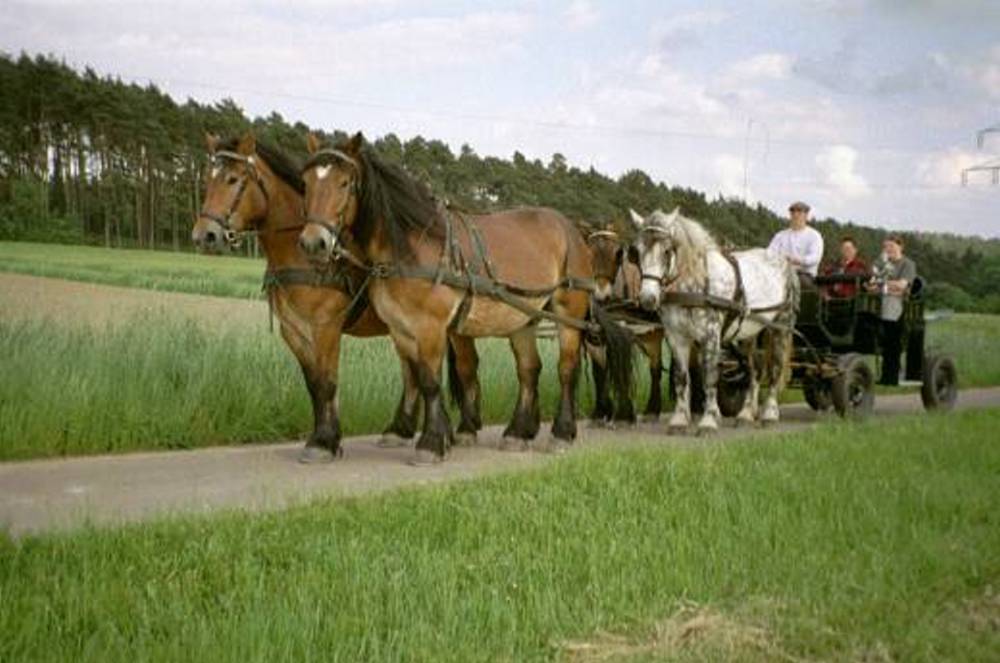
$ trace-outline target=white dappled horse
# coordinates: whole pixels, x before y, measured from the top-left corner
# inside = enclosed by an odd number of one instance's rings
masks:
[[[692,347],[698,349],[704,377],[705,412],[698,424],[699,433],[717,431],[720,413],[716,398],[722,349],[730,345],[749,362],[750,384],[737,423],[752,423],[758,418],[763,423],[773,423],[779,419],[778,397],[791,344],[800,291],[798,276],[785,259],[760,248],[725,254],[706,230],[695,221],[682,216],[678,208],[669,214],[657,210],[644,219],[630,210],[638,235],[637,242],[642,278],[639,300],[644,309],[659,311],[673,358],[679,364],[676,408],[669,422],[670,430],[686,430],[691,422],[688,365]],[[764,359],[768,389],[763,411],[758,413],[760,380],[754,365],[758,336],[766,335]]]

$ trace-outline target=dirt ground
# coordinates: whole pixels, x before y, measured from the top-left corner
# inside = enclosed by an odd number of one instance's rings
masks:
[[[257,323],[266,324],[268,312],[266,302],[120,287],[0,272],[0,318],[7,319],[38,318],[50,318],[64,324],[89,324],[102,326],[108,323],[123,322],[140,315],[166,311],[212,325]]]
[[[407,465],[411,448],[378,448],[376,435],[347,439],[345,457],[331,464],[303,465],[296,461],[302,442],[212,448],[200,450],[4,463],[0,464],[0,523],[12,536],[77,527],[85,523],[107,525],[184,513],[206,512],[223,509],[262,510],[278,509],[311,499],[343,497],[470,478],[534,467],[557,461],[559,457],[537,452],[502,452],[495,449],[501,433],[500,427],[490,427],[480,435],[480,446],[455,448],[446,463],[426,469]],[[665,423],[645,423],[620,431],[589,427],[581,421],[581,435],[572,453],[584,453],[595,448],[676,445],[703,445],[752,440],[782,432],[804,430],[833,415],[817,415],[801,404],[782,407],[783,424],[767,430],[726,428],[711,439],[665,436]],[[919,396],[912,394],[879,397],[877,415],[894,415],[921,410]],[[962,391],[959,402],[961,408],[1000,407],[1000,388]]]

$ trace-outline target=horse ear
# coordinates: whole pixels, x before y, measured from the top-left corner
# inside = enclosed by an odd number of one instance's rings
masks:
[[[679,206],[676,206],[669,216],[670,220],[673,221],[677,220],[681,215],[681,211]]]
[[[313,132],[309,132],[307,136],[307,149],[309,154],[313,155],[320,149],[321,143],[320,138]]]
[[[629,210],[630,215],[630,219],[634,227],[638,230],[643,225],[644,221],[643,217],[636,212],[631,208]]]
[[[359,131],[353,135],[346,146],[346,151],[350,154],[355,155],[359,154],[364,143],[364,137],[361,131]]]
[[[205,142],[207,150],[211,154],[215,153],[221,141],[218,135],[207,132],[205,132]]]
[[[256,153],[256,138],[254,133],[252,130],[248,130],[240,139],[237,148],[238,153],[244,156],[250,156]]]

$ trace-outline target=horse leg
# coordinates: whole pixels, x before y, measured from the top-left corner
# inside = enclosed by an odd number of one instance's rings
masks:
[[[602,345],[596,345],[585,342],[585,346],[591,361],[595,392],[595,403],[591,416],[592,424],[601,425],[611,418],[613,410],[613,405],[609,393],[610,386],[608,381],[606,348]]]
[[[449,366],[449,388],[460,409],[460,421],[455,436],[456,444],[471,445],[476,443],[477,433],[481,426],[481,393],[478,378],[478,368],[479,358],[472,338],[454,335],[450,337]]]
[[[761,422],[765,425],[777,423],[780,417],[780,410],[778,404],[778,397],[782,384],[786,358],[791,342],[791,335],[773,330],[768,330],[768,339],[769,347],[767,367],[768,379],[768,388],[763,411],[761,415]]]
[[[756,343],[754,339],[740,343],[739,351],[747,360],[750,381],[745,399],[742,407],[736,418],[736,426],[752,426],[756,419],[760,385],[756,360]]]
[[[661,382],[663,369],[662,362],[662,354],[663,332],[657,329],[648,333],[641,337],[642,348],[649,361],[650,383],[650,394],[644,412],[646,418],[653,421],[658,420],[662,409],[662,393]]]
[[[449,419],[444,404],[441,381],[441,369],[447,342],[447,335],[445,331],[436,329],[437,325],[431,324],[425,327],[424,333],[416,338],[417,357],[413,365],[419,389],[424,401],[424,415],[423,430],[416,444],[416,451],[412,464],[420,466],[439,463],[444,459],[452,438]]]
[[[510,345],[514,355],[519,384],[519,397],[509,424],[504,431],[500,448],[504,450],[521,451],[527,449],[528,442],[536,436],[540,426],[540,411],[538,397],[538,381],[541,368],[541,362],[536,343],[534,326],[528,326],[517,331],[509,337]]]
[[[674,411],[668,423],[668,431],[673,434],[686,432],[690,422],[690,408],[691,388],[689,370],[689,363],[691,351],[691,341],[684,336],[667,330],[667,338],[670,346],[672,358],[671,373],[675,395],[675,406]]]
[[[713,311],[702,312],[705,332],[701,344],[701,365],[703,374],[705,397],[705,409],[698,425],[698,434],[709,434],[718,431],[718,422],[721,417],[717,400],[717,389],[719,374],[719,365],[721,358],[721,316]]]
[[[311,348],[292,330],[282,324],[282,335],[299,360],[312,402],[314,418],[314,429],[299,457],[301,463],[331,462],[340,451],[341,432],[337,400],[337,379],[339,367],[339,350],[341,335],[340,327],[325,326],[314,329],[313,336],[314,341]]]
[[[411,364],[407,359],[400,355],[400,360],[403,390],[392,421],[383,433],[378,443],[379,446],[387,448],[407,446],[417,430],[417,404],[420,395],[417,384],[416,375]]]
[[[575,439],[577,431],[575,394],[581,355],[582,334],[580,330],[561,323],[558,328],[560,353],[558,367],[560,386],[560,398],[555,418],[552,425],[553,449],[558,452]],[[585,292],[574,290],[563,290],[558,292],[553,302],[553,308],[556,314],[584,321],[589,307],[589,297]]]

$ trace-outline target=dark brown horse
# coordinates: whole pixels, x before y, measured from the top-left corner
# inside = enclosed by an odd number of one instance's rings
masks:
[[[576,227],[559,213],[546,209],[521,209],[474,217],[445,211],[404,169],[381,160],[358,135],[334,148],[322,148],[313,135],[309,142],[311,157],[305,168],[307,226],[301,236],[302,247],[317,260],[327,260],[335,256],[372,265],[371,299],[380,317],[386,322],[398,350],[417,375],[425,406],[424,428],[418,443],[414,464],[438,463],[446,454],[451,435],[441,396],[441,363],[449,331],[475,337],[492,336],[508,337],[516,359],[521,396],[504,435],[510,446],[524,449],[540,428],[537,389],[540,362],[535,343],[535,322],[543,309],[557,318],[560,349],[558,370],[561,392],[552,432],[557,450],[576,436],[575,388],[580,356],[582,330],[588,329],[589,288],[592,271],[590,252]],[[616,328],[608,330],[615,356],[627,355],[628,342]],[[619,362],[610,368],[618,370],[616,384],[627,385],[630,371]],[[362,248],[358,256],[344,245],[352,239]]]
[[[375,314],[368,298],[366,272],[351,264],[340,263],[318,273],[300,252],[298,241],[303,224],[302,217],[304,187],[299,166],[280,153],[257,142],[251,132],[241,138],[222,142],[215,136],[206,136],[210,160],[204,205],[192,231],[192,240],[202,251],[222,251],[243,232],[256,231],[267,260],[265,280],[271,309],[280,321],[281,334],[302,368],[314,411],[314,429],[300,457],[303,462],[331,460],[339,453],[341,436],[337,399],[338,373],[342,332],[359,338],[386,335],[389,329]],[[416,433],[418,391],[415,377],[408,362],[403,362],[403,393],[393,420],[383,435],[383,442],[390,445],[412,437]],[[454,342],[453,378],[458,377],[465,386],[464,393],[478,394],[476,350],[471,339],[458,337]],[[478,409],[463,408],[463,430],[474,436],[480,425]],[[478,407],[478,400],[470,396],[472,407]]]
[[[590,232],[586,240],[593,256],[593,268],[595,284],[594,298],[600,305],[632,303],[638,308],[638,295],[641,279],[641,275],[636,264],[635,248],[622,241],[616,232],[606,229]],[[605,356],[601,349],[587,346],[591,353],[595,388],[595,404],[591,419],[598,422],[612,419],[626,422],[634,420],[634,410],[629,394],[620,395],[615,404],[610,397]],[[649,361],[650,391],[644,413],[650,420],[659,418],[662,408],[661,376],[663,371],[662,354],[664,334],[658,320],[652,319],[647,331],[637,333],[637,341]]]

